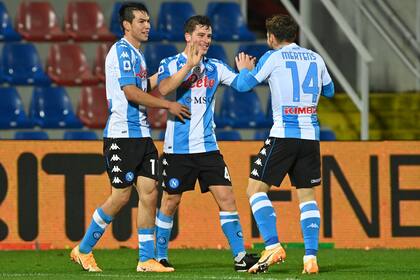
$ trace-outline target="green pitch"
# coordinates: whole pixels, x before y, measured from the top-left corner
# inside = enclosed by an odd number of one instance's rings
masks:
[[[302,249],[287,249],[288,258],[285,263],[271,267],[268,273],[255,275],[244,273],[236,273],[233,269],[232,259],[229,251],[223,250],[191,250],[183,249],[170,251],[171,261],[175,266],[176,272],[167,274],[145,273],[135,273],[137,251],[129,249],[109,250],[96,250],[95,255],[97,262],[104,271],[103,273],[89,273],[81,270],[81,267],[69,261],[69,250],[39,251],[0,251],[0,279],[117,279],[121,280],[134,278],[139,279],[271,279],[364,279],[420,279],[420,250],[360,250],[326,249],[321,250],[318,257],[321,271],[320,275],[301,275],[302,265]]]

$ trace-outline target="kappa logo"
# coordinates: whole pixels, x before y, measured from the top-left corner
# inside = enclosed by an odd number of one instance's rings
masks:
[[[258,159],[254,162],[256,165],[262,166],[262,162],[260,158],[256,158]]]
[[[251,173],[251,175],[258,177],[259,177],[258,171],[255,169],[253,169]]]
[[[123,183],[121,179],[118,177],[114,177],[112,183],[114,184],[118,184]]]
[[[120,166],[114,166],[111,172],[115,173],[122,172],[122,170],[118,167]]]
[[[319,228],[319,226],[317,224],[313,223],[311,223],[311,224],[306,227],[309,228]]]
[[[121,161],[121,158],[116,154],[115,154],[111,157],[111,161]]]
[[[162,174],[163,176],[167,176],[166,171],[167,170],[163,170]]]
[[[119,146],[115,143],[112,143],[110,149],[111,150],[120,150]]]
[[[271,145],[271,140],[270,139],[266,139],[265,144],[266,145]]]
[[[125,51],[123,51],[120,56],[120,58],[129,58],[129,56],[127,52]]]
[[[169,165],[166,159],[164,158],[163,157],[162,163],[163,165],[168,166]]]
[[[260,154],[264,155],[265,157],[266,155],[266,150],[264,147],[262,150],[261,148]]]

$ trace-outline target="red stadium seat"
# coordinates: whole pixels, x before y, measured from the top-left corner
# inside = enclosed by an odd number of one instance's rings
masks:
[[[105,82],[105,59],[108,52],[112,44],[108,43],[103,43],[98,45],[96,53],[96,57],[94,63],[94,69],[93,67],[94,74],[101,82]]]
[[[65,31],[70,37],[77,41],[112,41],[117,38],[110,32],[106,26],[103,12],[97,2],[69,2],[67,6],[65,17]]]
[[[166,109],[156,108],[148,108],[147,111],[148,120],[152,128],[154,128],[161,129],[166,128],[167,115],[167,111]],[[164,97],[160,95],[157,91],[152,91],[152,95],[159,98],[164,99]]]
[[[93,128],[104,128],[108,117],[108,107],[106,97],[106,91],[104,87],[84,87],[81,92],[81,96],[78,104],[77,111],[77,115],[82,122],[86,127]]]
[[[87,63],[86,57],[82,49],[78,44],[70,43],[57,43],[50,46],[47,62],[47,70],[48,74],[54,82],[60,85],[70,86],[85,85],[96,85],[99,81],[97,78],[93,76]]]
[[[17,30],[25,40],[32,41],[62,41],[67,40],[67,36],[59,27],[57,16],[52,6],[49,2],[32,2],[22,1],[19,6],[16,18],[16,24]]]

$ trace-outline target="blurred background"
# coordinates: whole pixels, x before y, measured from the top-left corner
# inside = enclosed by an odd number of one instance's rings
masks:
[[[211,17],[213,25],[213,41],[208,56],[218,58],[234,68],[234,56],[241,50],[259,57],[268,50],[265,41],[265,18],[278,13],[291,14],[300,24],[298,43],[302,46],[313,49],[324,57],[335,82],[337,94],[332,100],[321,98],[318,112],[321,124],[321,140],[387,140],[420,139],[420,0],[372,0],[356,1],[334,0],[307,0],[177,1],[152,0],[143,2],[149,10],[153,27],[148,42],[142,45],[150,74],[155,73],[160,60],[183,50],[184,45],[183,26],[184,20],[195,14],[205,14]],[[0,139],[101,139],[107,116],[104,83],[104,60],[109,47],[122,35],[118,20],[118,10],[122,2],[109,0],[87,1],[40,1],[2,0],[0,7]],[[227,87],[219,87],[216,102],[216,114],[217,136],[219,140],[262,140],[267,136],[272,123],[268,84],[262,84],[252,92],[240,94]],[[166,118],[166,110],[148,110],[154,139],[162,139]]]

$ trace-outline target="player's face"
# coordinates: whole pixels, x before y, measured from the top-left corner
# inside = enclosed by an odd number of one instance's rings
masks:
[[[202,51],[203,54],[206,54],[211,43],[212,39],[212,31],[211,27],[207,26],[197,25],[195,29],[191,35],[187,39],[187,43],[191,43],[197,46],[198,50]]]
[[[150,18],[148,14],[142,11],[134,10],[136,11],[133,11],[134,18],[132,22],[128,24],[128,28],[127,29],[131,31],[130,34],[132,38],[139,42],[143,42],[148,40],[149,33],[150,29]]]

